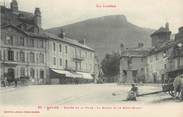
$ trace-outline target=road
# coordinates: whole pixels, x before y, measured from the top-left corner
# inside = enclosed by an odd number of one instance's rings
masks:
[[[137,98],[137,101],[133,102],[135,101],[130,102],[124,101],[126,99],[127,93],[131,86],[127,85],[105,84],[82,84],[80,85],[48,85],[28,86],[24,87],[12,88],[1,89],[0,92],[1,101],[0,99],[0,105],[34,105],[43,104],[47,105],[54,104],[103,104],[112,104],[133,103],[141,103],[146,104],[153,103],[151,104],[164,103],[177,103],[177,101],[171,98],[168,94],[164,93],[155,94]],[[142,93],[157,91],[161,90],[161,86],[159,85],[145,85],[143,86],[138,86],[139,88],[139,92]],[[113,96],[112,93],[116,93],[120,95]]]

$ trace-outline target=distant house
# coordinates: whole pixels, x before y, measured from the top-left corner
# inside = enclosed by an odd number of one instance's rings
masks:
[[[146,55],[148,52],[148,50],[143,48],[143,44],[140,43],[137,48],[125,49],[123,45],[121,45],[121,50],[120,67],[120,77],[119,82],[122,83],[134,83],[145,82],[145,71],[146,59]]]
[[[175,39],[171,39],[171,31],[169,30],[169,26],[167,22],[165,26],[166,27],[162,27],[157,30],[152,34],[151,33],[152,43],[152,48],[148,49],[136,48],[128,49],[124,49],[124,46],[121,46],[121,50],[120,71],[120,82],[123,83],[143,82],[156,83],[165,83],[168,77],[169,78],[174,78],[179,74],[183,74],[183,27],[179,27],[179,32],[175,35]]]
[[[175,39],[171,40],[170,38],[171,36],[171,32],[170,32],[168,27],[166,23],[165,29],[161,27],[161,28],[151,35],[152,39],[154,42],[155,45],[153,47],[149,53],[147,57],[146,74],[146,81],[148,82],[159,83],[163,83],[167,80],[166,79],[170,77],[175,78],[178,74],[182,74],[183,73],[183,69],[181,69],[181,67],[183,64],[182,52],[183,48],[182,49],[183,40],[182,36],[178,36],[183,34],[181,29],[183,28],[180,28],[178,33],[176,34]],[[153,38],[155,37],[160,37],[158,38]],[[158,43],[157,46],[155,43]],[[164,40],[161,40],[162,39]]]
[[[150,82],[152,82],[157,83],[163,81],[166,76],[165,77],[167,67],[168,65],[168,57],[170,56],[171,52],[172,51],[168,49],[171,47],[166,45],[172,45],[170,44],[174,41],[172,40],[170,40],[171,32],[169,29],[168,22],[165,27],[162,27],[160,28],[152,34],[151,33],[152,43],[152,48],[149,53],[147,57],[146,74],[147,80],[145,81]]]

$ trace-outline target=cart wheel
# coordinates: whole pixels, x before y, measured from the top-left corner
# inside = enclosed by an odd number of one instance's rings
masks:
[[[168,92],[170,96],[171,95],[173,98],[174,96],[174,90],[173,92],[172,90]]]

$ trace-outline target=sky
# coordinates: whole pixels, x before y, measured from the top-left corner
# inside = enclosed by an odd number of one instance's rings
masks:
[[[19,9],[24,10],[29,12],[33,12],[36,7],[40,7],[42,14],[42,20],[43,28],[47,29],[48,28],[56,27],[74,23],[80,21],[81,21],[92,18],[104,16],[109,15],[124,15],[126,16],[128,21],[132,23],[141,27],[151,28],[153,29],[157,29],[162,26],[167,22],[169,22],[170,26],[170,30],[171,30],[175,33],[177,32],[179,27],[183,26],[183,0],[17,0],[19,5]],[[9,7],[9,3],[11,0],[0,0],[2,5],[2,1],[5,1],[7,7]],[[113,6],[114,7],[109,7],[109,6]],[[103,7],[98,7],[101,6]]]

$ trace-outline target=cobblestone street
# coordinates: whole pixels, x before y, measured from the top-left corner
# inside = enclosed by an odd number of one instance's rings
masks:
[[[124,101],[126,99],[128,90],[130,89],[130,86],[128,85],[105,84],[104,84],[85,84],[81,85],[47,85],[49,86],[43,85],[35,86],[21,87],[13,88],[15,87],[1,88],[0,92],[2,93],[0,95],[1,99],[0,104],[3,105],[26,105],[47,104],[113,104],[132,103],[136,104],[139,103],[144,104],[165,103],[169,102],[170,103],[181,103],[176,100],[175,101],[172,97],[165,93],[162,93],[151,95],[140,97],[138,97],[136,102]],[[139,94],[157,91],[161,91],[161,85],[152,85],[148,84],[143,86],[138,86],[139,88]],[[112,95],[112,93],[116,93],[120,95]]]

